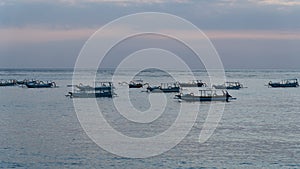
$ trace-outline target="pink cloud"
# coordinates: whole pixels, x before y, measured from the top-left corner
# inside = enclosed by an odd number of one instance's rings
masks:
[[[81,40],[87,40],[98,29],[94,28],[68,29],[56,29],[32,28],[2,28],[0,31],[0,44],[5,45],[9,45],[17,43],[40,43],[54,41]],[[228,31],[220,30],[205,30],[204,33],[211,39],[257,39],[286,40],[293,40],[295,39],[300,40],[300,31],[286,31],[264,30],[238,30],[234,31],[232,30]],[[180,35],[185,37],[189,39],[194,39],[203,38],[203,36],[199,35],[199,32],[196,32],[184,30],[163,30],[160,32],[164,32],[167,34],[177,36],[175,35]],[[110,31],[106,33],[104,37],[108,39],[112,37],[120,37],[125,32],[131,31],[125,27],[121,27]]]

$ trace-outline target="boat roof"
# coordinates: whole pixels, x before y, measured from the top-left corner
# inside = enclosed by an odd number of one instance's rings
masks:
[[[228,82],[224,82],[227,83],[241,83],[237,81],[226,81]]]
[[[170,82],[166,83],[160,83],[164,85],[166,84],[170,84],[168,85],[173,84],[180,84],[177,82]]]
[[[131,82],[143,82],[143,80],[141,79],[137,79],[135,80],[131,80]]]
[[[293,80],[297,81],[297,79],[295,78],[291,78],[293,79],[284,79],[284,81]]]
[[[202,89],[198,91],[227,91],[224,89],[216,89],[208,88],[206,89]]]
[[[112,82],[110,81],[96,81],[95,84],[103,84],[107,83],[108,84],[112,84]]]

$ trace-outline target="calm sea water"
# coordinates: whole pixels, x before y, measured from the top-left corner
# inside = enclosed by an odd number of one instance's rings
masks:
[[[226,72],[227,80],[239,81],[248,87],[237,91],[229,91],[237,100],[227,103],[221,121],[211,138],[201,145],[198,141],[199,134],[206,116],[209,103],[179,103],[172,99],[173,94],[167,94],[168,104],[165,111],[161,117],[152,123],[148,124],[137,124],[129,122],[116,112],[111,104],[112,102],[110,98],[97,99],[98,105],[104,107],[103,114],[114,128],[127,135],[134,137],[147,137],[152,136],[165,130],[173,123],[176,118],[180,104],[201,104],[197,120],[190,132],[180,144],[164,154],[144,159],[132,159],[117,156],[105,151],[96,145],[84,132],[77,118],[73,104],[73,100],[65,97],[66,93],[71,90],[67,85],[72,83],[72,70],[0,70],[0,79],[30,79],[53,80],[61,87],[50,89],[30,89],[19,87],[0,87],[0,168],[144,168],[300,168],[300,88],[280,89],[273,89],[265,86],[270,80],[275,81],[288,78],[300,78],[300,71],[274,70],[230,70]],[[150,107],[148,100],[149,94],[140,91],[144,89],[132,89],[130,93],[132,105],[143,112]],[[136,76],[153,84],[174,80],[164,72],[146,71]],[[109,70],[98,71],[97,80],[108,80],[113,72]],[[187,82],[190,78],[183,71],[171,71],[177,75],[183,77]],[[206,72],[201,71],[194,72],[200,79],[207,80]],[[115,84],[117,94],[121,95],[125,86]],[[120,76],[122,81],[130,81],[125,70]],[[82,71],[83,79],[93,74],[89,71]]]

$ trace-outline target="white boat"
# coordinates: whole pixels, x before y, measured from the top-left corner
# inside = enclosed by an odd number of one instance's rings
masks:
[[[200,80],[193,80],[193,81],[185,83],[179,83],[180,87],[207,87],[207,84],[203,82]]]
[[[282,80],[281,82],[274,82],[270,81],[268,84],[269,87],[278,88],[282,87],[281,88],[295,87],[299,87],[299,84],[297,79],[284,79],[286,80]]]
[[[161,85],[159,86],[154,86],[152,87],[148,86],[147,89],[148,92],[160,93],[164,92],[162,93],[178,92],[176,93],[180,92],[180,87],[178,83],[161,83]]]
[[[243,86],[240,82],[225,82],[224,84],[218,85],[213,85],[212,87],[216,89],[225,89],[234,90],[238,90],[244,87]]]

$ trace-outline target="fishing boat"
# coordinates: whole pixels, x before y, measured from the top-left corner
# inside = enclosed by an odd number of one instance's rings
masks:
[[[24,85],[29,82],[32,82],[34,80],[30,81],[26,79],[23,80],[18,80],[16,83],[19,85]]]
[[[298,80],[296,79],[287,79],[283,80],[279,82],[274,82],[270,81],[268,84],[268,87],[279,88],[295,87],[299,87]]]
[[[7,80],[0,80],[0,86],[13,86],[17,84],[17,81],[13,79],[9,79]]]
[[[140,80],[134,80],[130,81],[129,85],[128,83],[129,87],[130,88],[142,88],[143,86],[143,80],[139,79]]]
[[[75,87],[81,91],[87,91],[102,90],[110,90],[114,89],[114,87],[111,82],[96,82],[96,83],[95,87],[93,87],[89,85],[83,85],[81,82],[79,85],[75,85]]]
[[[73,92],[68,92],[67,96],[71,98],[89,98],[108,97],[112,97],[116,95],[113,90],[114,90],[114,87],[112,82],[96,82],[94,87],[88,85],[84,85],[80,84],[81,85],[75,85],[76,88],[75,88]]]
[[[162,92],[166,93],[175,92],[180,92],[180,88],[179,83],[161,83],[161,85],[159,86],[152,86],[154,87],[149,86],[147,87],[147,91],[150,92],[155,92],[159,93]]]
[[[212,87],[216,89],[223,89],[234,90],[238,90],[244,87],[243,86],[240,82],[225,82],[224,84],[218,85],[213,85]]]
[[[229,102],[232,98],[232,96],[225,90],[221,90],[221,94],[219,91],[210,89],[205,89],[207,90],[199,90],[199,95],[194,95],[194,93],[184,94],[181,93],[176,95],[175,96],[176,99],[187,101],[198,101],[202,102],[209,101],[224,101]]]
[[[48,82],[47,80],[47,82],[36,80],[32,81],[30,81],[24,84],[29,88],[52,88],[56,87],[56,83],[54,82]]]
[[[205,87],[208,85],[200,80],[193,80],[193,81],[185,83],[179,83],[180,87]]]

